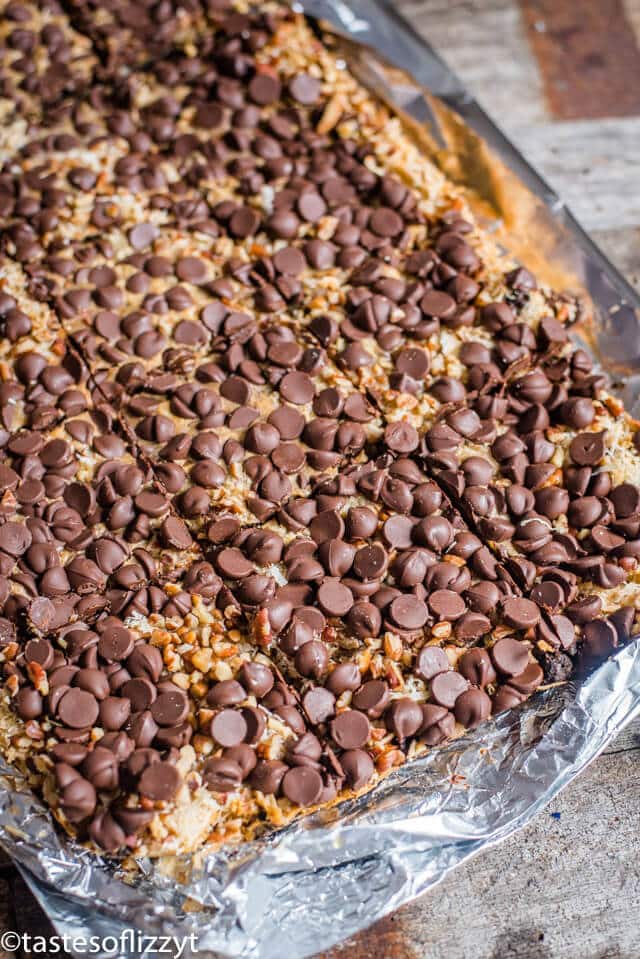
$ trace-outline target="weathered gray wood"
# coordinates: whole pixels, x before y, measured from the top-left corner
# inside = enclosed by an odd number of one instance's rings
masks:
[[[542,123],[547,117],[540,79],[534,60],[527,46],[521,17],[516,3],[511,0],[410,0],[395,4],[415,29],[422,33],[444,57],[490,114],[507,128],[516,124]]]
[[[640,117],[595,121],[581,121],[531,126],[514,125],[510,131],[514,140],[528,159],[538,168],[569,206],[587,230],[615,230],[637,227],[640,220]],[[636,243],[635,256],[639,259],[640,253]]]
[[[627,727],[611,744],[605,751],[605,755],[610,755],[622,752],[627,752],[635,749],[639,751],[638,759],[640,760],[640,718]]]

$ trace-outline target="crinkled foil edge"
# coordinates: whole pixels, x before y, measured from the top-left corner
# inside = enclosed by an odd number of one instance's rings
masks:
[[[272,836],[209,856],[203,864],[184,863],[190,877],[182,884],[163,876],[153,862],[141,862],[135,879],[58,834],[49,815],[17,774],[0,759],[0,843],[16,862],[60,935],[118,937],[126,930],[139,930],[150,936],[194,937],[197,952],[186,948],[183,955],[302,959],[343,940],[436,885],[452,868],[522,827],[603,750],[640,711],[640,639],[580,683],[549,691],[460,740],[397,771],[366,797],[303,820]],[[638,360],[624,356],[617,345],[638,336],[640,300],[575,223],[558,198],[504,138],[433,51],[403,26],[380,0],[305,0],[305,10],[329,20],[350,38],[344,58],[383,87],[382,93],[424,130],[424,145],[453,177],[475,170],[476,181],[464,183],[484,207],[485,217],[515,250],[522,233],[590,303],[591,329],[585,338],[596,356],[615,374],[630,409],[638,397]],[[133,939],[129,947],[124,935],[121,957],[140,955]],[[416,80],[389,68],[387,60],[402,65]],[[360,43],[382,51],[384,62]]]

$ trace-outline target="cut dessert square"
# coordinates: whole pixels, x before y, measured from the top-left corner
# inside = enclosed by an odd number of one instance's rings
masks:
[[[67,97],[56,103],[39,123],[32,124],[0,161],[0,224],[5,232],[4,248],[23,263],[40,264],[55,276],[72,277],[74,244],[85,245],[92,241],[100,250],[100,237],[112,230],[132,239],[133,251],[147,248],[155,227],[161,224],[202,224],[202,229],[217,237],[218,229],[198,188],[200,178],[208,176],[206,141],[194,133],[192,137],[178,135],[160,105],[158,117],[165,121],[165,128],[159,128],[145,108],[130,107],[131,91],[121,84],[108,82],[93,84],[89,92],[77,97]],[[235,181],[223,179],[221,189],[232,189]],[[67,261],[68,246],[73,257]]]
[[[425,436],[425,461],[486,542],[492,542],[503,555],[524,555],[539,567],[559,565],[605,590],[620,585],[637,567],[638,510],[637,485],[640,478],[640,457],[636,439],[638,424],[623,411],[620,403],[603,389],[601,376],[593,372],[590,360],[581,349],[512,381],[502,396],[503,411],[490,445],[474,444],[450,432],[448,446],[438,435],[435,449],[430,431]]]
[[[168,601],[163,588],[167,583],[172,594],[201,556],[193,543],[177,540],[166,497],[135,458],[124,452],[121,438],[109,432],[95,432],[95,417],[77,415],[62,425],[42,432],[21,430],[9,438],[3,476],[3,534],[23,532],[14,548],[10,539],[3,553],[4,614],[19,618],[23,612],[30,620],[32,602],[50,618],[59,604],[61,616],[78,616],[78,604],[90,616],[109,609],[125,616],[152,600],[152,608],[164,608]],[[101,408],[100,418],[109,415]]]
[[[65,96],[81,92],[89,86],[98,63],[89,40],[72,27],[60,4],[53,0],[2,0],[0,7],[0,54],[2,65],[0,76],[0,115],[3,130],[0,134],[0,159],[11,156],[26,142],[30,123],[45,123],[47,111]]]
[[[163,585],[181,597],[197,571],[197,562],[203,558],[180,520],[172,515],[168,497],[135,449],[131,453],[121,434],[115,414],[99,394],[91,391],[83,364],[71,351],[60,350],[54,357],[31,349],[19,355],[15,364],[15,380],[3,383],[2,436],[3,463],[0,536],[2,556],[2,589],[4,614],[14,619],[30,618],[34,602],[44,620],[77,615],[80,607],[95,615],[108,609],[123,613],[152,601],[152,608],[162,608],[169,602]],[[173,597],[170,603],[184,602]]]
[[[97,0],[68,0],[67,5],[73,25],[89,38],[108,72],[127,74],[130,69],[143,67],[156,58],[170,54],[174,48],[190,45],[214,26],[219,18],[227,15],[227,10],[217,13],[215,0],[179,0],[172,0],[161,7],[151,0],[139,0],[135,4],[124,0],[111,0],[106,4]]]
[[[127,139],[110,128],[109,103],[102,100],[100,87],[94,89],[93,100],[67,101],[59,106],[48,123],[30,129],[28,138],[20,150],[3,163],[0,182],[2,189],[2,224],[5,251],[26,265],[41,263],[53,274],[73,266],[73,260],[66,259],[67,247],[92,241],[99,246],[101,233],[113,227],[127,230],[144,223],[165,223],[169,218],[171,184],[180,177],[170,163],[154,153],[146,160],[133,150],[135,143],[134,135]],[[113,124],[117,126],[117,110],[113,107]]]
[[[221,17],[211,10],[206,16],[207,29],[193,53],[169,57],[141,72],[104,70],[101,81],[72,97],[54,88],[50,106],[31,130],[15,123],[3,167],[4,189],[1,224],[9,231],[10,250],[20,257],[56,256],[58,243],[85,239],[87,234],[119,225],[122,229],[146,222],[200,222],[215,237],[224,221],[227,235],[245,239],[254,233],[260,220],[252,206],[262,207],[259,188],[255,198],[242,170],[251,131],[260,121],[260,108],[267,106],[262,89],[249,86],[248,103],[233,77],[219,77],[215,59],[223,57],[225,45],[235,43],[232,31],[242,18]],[[112,19],[128,14],[143,27],[146,16],[152,14],[159,47],[164,49],[165,30],[173,43],[180,22],[193,23],[204,15],[196,3],[191,11],[177,5],[165,24],[156,24],[157,12],[123,2],[119,7],[92,11],[84,2],[75,10],[76,18],[94,39],[102,32],[97,25],[104,18],[108,36]],[[277,20],[265,12],[261,19],[261,43],[268,42]],[[220,100],[210,97],[212,85],[218,90]],[[225,19],[224,30],[215,28]],[[234,201],[237,208],[224,211]]]
[[[337,663],[355,691],[365,678],[374,680],[387,708],[390,698],[407,695],[455,710],[458,696],[477,685],[482,692],[464,697],[457,708],[466,726],[521,700],[542,684],[545,673],[554,680],[565,674],[584,635],[568,617],[548,608],[545,595],[521,591],[514,578],[520,571],[516,564],[498,562],[451,508],[438,486],[407,460],[400,459],[383,468],[364,470],[357,466],[314,492],[324,509],[308,515],[308,534],[304,526],[293,532],[271,522],[243,530],[229,517],[212,526],[210,560],[225,581],[219,597],[228,613],[242,610],[254,618],[254,633],[301,694],[307,716],[322,724],[336,706],[331,671]],[[463,660],[462,677],[438,678],[435,693],[427,682],[461,659],[471,647],[479,647]],[[476,679],[476,660],[490,678]],[[609,648],[618,643],[618,630],[614,627]],[[599,624],[596,629],[609,635],[611,626]],[[446,721],[451,735],[455,724],[451,715]],[[620,623],[620,635],[624,634],[625,612]],[[474,707],[467,717],[467,700]],[[545,669],[534,667],[536,657]],[[314,690],[328,682],[328,690]]]
[[[14,370],[16,361],[23,354],[35,351],[48,362],[60,362],[60,353],[64,351],[64,331],[56,316],[47,303],[36,299],[37,287],[19,264],[8,257],[0,255],[0,329],[2,333],[0,344],[0,362],[5,364],[10,377]]]
[[[97,724],[90,730],[76,724],[68,737],[59,724],[61,714],[68,721],[85,720],[90,701],[80,703],[76,689],[95,697],[97,683],[70,687],[56,681],[62,667],[49,669],[49,661],[60,654],[56,637],[32,639],[22,651],[9,633],[1,653],[5,664],[20,669],[26,656],[39,657],[51,675],[53,692],[36,718],[36,688],[24,687],[16,694],[9,685],[2,691],[0,737],[5,756],[22,769],[51,805],[60,824],[73,835],[88,838],[108,852],[130,847],[139,855],[163,856],[205,851],[225,842],[251,839],[266,827],[282,826],[304,809],[350,797],[376,781],[393,766],[390,745],[379,736],[371,751],[360,746],[342,750],[338,761],[339,742],[353,739],[353,712],[348,712],[348,733],[336,726],[332,740],[308,716],[300,698],[264,652],[256,652],[239,630],[228,630],[217,613],[198,605],[180,621],[155,615],[131,618],[126,628],[105,621],[98,640],[98,653],[119,656],[117,673],[128,673],[117,686],[117,695],[101,701]],[[156,744],[165,744],[167,757],[156,761],[144,741],[152,730]],[[121,717],[115,703],[131,703],[127,717]],[[100,801],[108,789],[111,801],[107,808]],[[29,660],[29,675],[35,677],[34,660]],[[120,763],[120,788],[114,775]],[[140,744],[131,750],[131,736]],[[56,714],[48,708],[53,699]]]
[[[226,285],[211,239],[193,237],[181,230],[160,231],[146,252],[132,252],[127,237],[113,243],[123,252],[118,256],[89,256],[89,249],[80,256],[87,264],[73,276],[76,282],[81,272],[85,287],[59,282],[53,303],[64,328],[84,355],[105,398],[119,408],[121,420],[176,500],[176,507],[199,529],[210,513],[225,509],[246,514],[245,522],[271,515],[286,498],[304,494],[315,475],[334,472],[383,436],[380,416],[346,375],[333,365],[315,340],[270,317],[243,312]],[[245,513],[247,496],[253,512]]]

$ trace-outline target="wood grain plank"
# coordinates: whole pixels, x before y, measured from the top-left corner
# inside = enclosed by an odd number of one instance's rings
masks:
[[[634,118],[566,122],[561,124],[521,125],[509,131],[512,138],[528,160],[539,170],[573,211],[587,231],[604,230],[619,230],[640,225],[640,117]]]
[[[457,72],[492,117],[507,126],[542,122],[549,118],[537,64],[528,44],[520,11],[515,0],[406,0],[396,5],[409,21],[443,56],[452,69]]]
[[[640,761],[640,717],[622,731],[618,737],[609,745],[605,751],[604,755],[612,755],[621,752],[629,752],[633,750],[638,750],[638,758]]]
[[[579,3],[559,2],[555,0],[520,0],[530,44],[538,62],[550,111],[553,117],[562,120],[638,115],[640,111],[640,52],[633,29],[627,17],[622,0],[583,0]]]

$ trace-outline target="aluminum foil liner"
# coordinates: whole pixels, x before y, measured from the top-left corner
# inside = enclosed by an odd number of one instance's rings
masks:
[[[194,938],[181,955],[301,959],[345,939],[434,886],[456,865],[521,828],[570,781],[640,712],[640,640],[636,640],[580,684],[550,690],[462,739],[395,772],[369,795],[307,818],[269,837],[210,856],[204,863],[184,862],[186,882],[178,884],[146,860],[134,878],[61,836],[18,774],[0,760],[0,843],[14,859],[60,935],[120,939],[119,957],[140,956],[138,934]],[[303,8],[338,28],[340,54],[359,77],[402,112],[425,151],[470,191],[477,213],[488,227],[545,280],[578,293],[585,301],[584,341],[614,377],[630,409],[638,396],[640,300],[574,221],[559,199],[500,133],[435,53],[380,0],[308,0]]]

